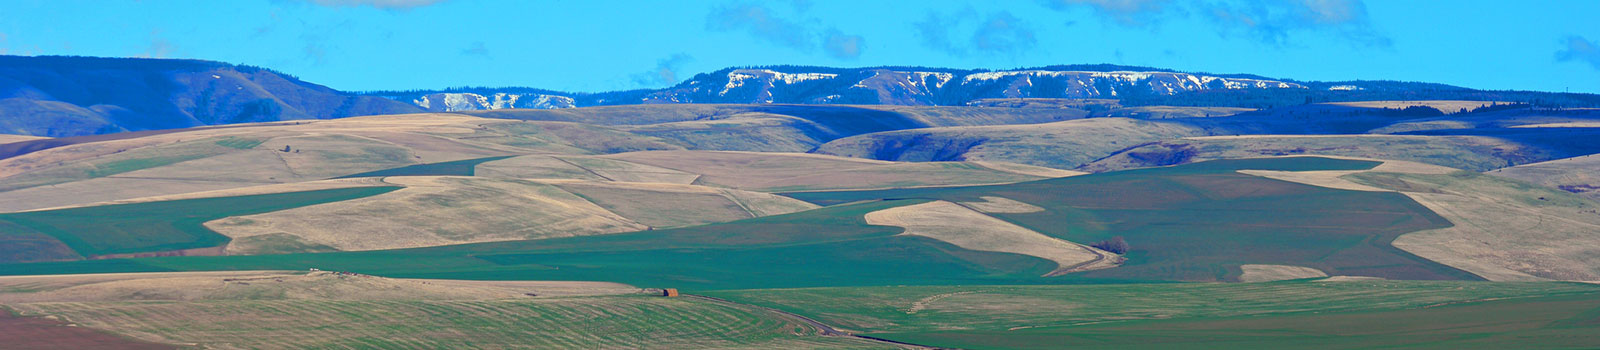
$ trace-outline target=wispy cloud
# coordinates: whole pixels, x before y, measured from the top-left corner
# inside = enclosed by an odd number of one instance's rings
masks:
[[[814,46],[806,27],[798,22],[788,20],[775,16],[770,9],[765,6],[756,4],[738,4],[730,6],[721,6],[713,10],[707,18],[707,29],[715,31],[742,31],[754,36],[779,45],[802,50],[808,50]]]
[[[1380,33],[1372,26],[1364,2],[1357,0],[1302,0],[1290,1],[1268,0],[1250,0],[1236,3],[1218,3],[1205,7],[1201,13],[1218,25],[1223,34],[1244,33],[1270,45],[1281,46],[1289,43],[1291,35],[1298,32],[1329,32],[1358,45],[1374,47],[1390,47],[1393,43],[1388,37]]]
[[[1034,31],[1031,26],[1008,12],[997,12],[981,18],[971,9],[949,14],[931,13],[923,20],[912,25],[925,47],[957,56],[979,55],[1014,55],[1023,53],[1033,48],[1037,42]]]
[[[1151,22],[1154,17],[1164,13],[1168,9],[1167,4],[1171,0],[1042,0],[1048,6],[1060,10],[1076,7],[1088,8],[1100,15],[1111,18],[1124,25],[1135,26],[1142,26]]]
[[[489,56],[489,51],[486,47],[485,43],[481,41],[476,41],[471,43],[468,47],[461,50],[461,55],[476,56]]]
[[[1211,22],[1219,35],[1248,37],[1270,46],[1286,46],[1294,43],[1294,38],[1302,34],[1316,32],[1329,33],[1355,45],[1368,47],[1387,48],[1392,46],[1392,40],[1374,27],[1370,19],[1364,2],[1360,0],[1227,0],[1208,2],[1178,2],[1167,0],[1043,0],[1049,7],[1059,10],[1086,8],[1123,26],[1143,27],[1156,25],[1166,19],[1196,16]]]
[[[679,72],[684,64],[693,60],[692,56],[682,53],[678,53],[666,58],[658,60],[654,69],[633,75],[632,78],[635,84],[641,87],[653,87],[668,86],[679,82]]]
[[[1565,47],[1556,53],[1556,59],[1562,62],[1577,61],[1587,63],[1596,70],[1600,70],[1600,44],[1595,41],[1591,41],[1579,36],[1569,36],[1565,41]]]
[[[819,48],[829,56],[840,59],[855,59],[860,56],[865,40],[862,36],[845,33],[836,28],[829,28],[825,31],[820,30],[821,21],[815,18],[805,18],[799,15],[785,16],[761,3],[735,3],[716,7],[707,15],[706,30],[721,32],[742,32],[776,45],[804,52],[816,52]],[[807,1],[791,1],[795,13],[807,12],[812,5]]]
[[[836,29],[830,29],[826,35],[823,44],[823,49],[831,56],[842,59],[858,59],[861,53],[864,39],[858,35],[851,35],[845,34]]]
[[[979,51],[1013,54],[1023,52],[1033,47],[1036,43],[1034,31],[1019,19],[1008,12],[1000,12],[989,16],[973,35],[973,44]]]
[[[429,6],[444,2],[446,0],[303,0],[309,3],[321,6],[336,7],[367,7],[383,9],[408,9]]]
[[[175,47],[172,43],[164,38],[160,34],[160,30],[152,30],[150,34],[150,40],[148,45],[144,52],[140,53],[138,57],[153,58],[167,58],[174,51]]]

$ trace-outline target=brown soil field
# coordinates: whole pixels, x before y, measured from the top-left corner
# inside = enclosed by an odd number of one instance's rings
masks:
[[[78,327],[56,319],[47,317],[28,317],[16,316],[4,309],[0,309],[0,347],[13,350],[52,350],[63,349],[86,350],[158,350],[179,349],[179,346],[149,342],[124,337],[84,327]]]
[[[970,250],[1005,252],[1033,256],[1056,262],[1059,268],[1044,276],[1054,276],[1076,271],[1080,267],[1097,261],[1117,258],[1114,254],[1083,245],[1054,238],[981,213],[958,204],[945,201],[936,201],[927,203],[898,207],[871,212],[865,215],[866,222],[872,225],[893,226],[905,228],[903,235],[921,236],[936,239]]]

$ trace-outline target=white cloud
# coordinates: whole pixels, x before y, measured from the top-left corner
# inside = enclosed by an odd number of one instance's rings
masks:
[[[981,18],[971,9],[950,14],[930,13],[927,18],[914,24],[914,29],[922,40],[925,47],[957,56],[965,56],[975,54],[998,55],[1012,55],[1024,53],[1036,45],[1035,33],[1031,26],[1008,12],[997,12]]]
[[[642,87],[653,87],[668,86],[679,82],[679,71],[682,65],[694,59],[689,54],[679,53],[666,58],[658,60],[656,66],[651,70],[632,75],[634,83]]]
[[[785,16],[761,3],[741,3],[715,7],[707,17],[706,29],[711,31],[726,32],[742,32],[771,43],[804,52],[816,52],[819,47],[829,56],[840,59],[854,59],[860,56],[864,40],[862,36],[845,33],[835,28],[830,28],[826,31],[820,31],[821,21],[815,18],[801,16],[797,13],[806,11],[810,8],[809,1],[792,2],[795,14]]]
[[[1556,59],[1563,62],[1576,61],[1587,63],[1596,70],[1600,70],[1600,43],[1595,42],[1579,36],[1571,36],[1566,39],[1564,48],[1556,53]]]
[[[832,29],[826,35],[823,46],[824,50],[833,57],[843,59],[854,59],[859,58],[862,50],[863,38],[857,35],[848,35],[843,33],[836,29]]]
[[[1087,8],[1100,16],[1111,18],[1118,24],[1131,27],[1156,26],[1165,19],[1187,17],[1192,14],[1211,21],[1219,35],[1227,36],[1240,35],[1252,38],[1268,45],[1279,46],[1290,44],[1296,35],[1312,32],[1330,33],[1356,45],[1386,48],[1392,46],[1392,41],[1372,25],[1364,2],[1360,0],[1227,0],[1208,2],[1176,2],[1168,0],[1044,0],[1049,7],[1059,10]]]

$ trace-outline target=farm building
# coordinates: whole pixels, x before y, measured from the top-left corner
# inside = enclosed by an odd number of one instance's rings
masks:
[[[662,296],[667,297],[678,297],[679,293],[677,289],[673,288],[665,288],[662,292]]]

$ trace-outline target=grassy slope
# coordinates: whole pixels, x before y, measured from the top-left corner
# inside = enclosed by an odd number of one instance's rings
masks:
[[[1592,344],[1600,338],[1595,329],[1600,310],[1600,287],[1588,284],[1397,281],[1290,281],[1246,284],[1151,284],[1131,285],[878,287],[727,291],[708,293],[714,296],[791,311],[879,337],[928,345],[979,349],[1088,347],[1099,348],[1366,348],[1378,346],[1410,345],[1428,348],[1499,348],[1552,347]]]
[[[944,127],[882,132],[838,139],[818,147],[814,153],[883,160],[920,161],[984,160],[1009,162],[1065,169],[1071,169],[1126,148],[1161,140],[1183,137],[1211,135],[1210,131],[1176,122],[1135,120],[1124,118],[1093,118],[1040,124],[1022,125]]]
[[[1498,138],[1470,136],[1359,135],[1253,135],[1245,137],[1224,137],[1173,139],[1128,149],[1085,165],[1078,170],[1098,172],[1187,163],[1213,159],[1226,159],[1284,155],[1328,155],[1411,161],[1463,169],[1481,171],[1559,157],[1548,149]]]
[[[996,216],[1034,230],[1074,242],[1096,242],[1122,235],[1132,247],[1122,267],[1081,273],[1088,277],[1202,281],[1232,280],[1240,274],[1240,264],[1278,264],[1313,267],[1334,275],[1357,275],[1401,279],[1478,279],[1471,275],[1412,255],[1389,245],[1395,237],[1408,232],[1449,226],[1448,222],[1401,194],[1337,190],[1262,178],[1234,172],[1239,169],[1281,170],[1285,171],[1370,169],[1376,162],[1307,157],[1213,161],[1183,166],[1081,176],[1005,185],[870,191],[792,193],[792,197],[820,204],[887,198],[923,198],[973,202],[983,196],[1007,197],[1046,209],[1036,213],[1001,213]]]
[[[60,241],[81,256],[89,257],[101,255],[167,251],[218,246],[227,243],[228,238],[202,227],[203,222],[230,216],[254,214],[376,195],[395,190],[399,187],[363,187],[286,193],[126,204],[30,212],[0,214],[0,227],[6,228],[0,237],[35,237],[47,235]],[[61,256],[54,259],[74,258],[70,256]]]
[[[1325,314],[1295,314],[1278,316],[1135,322],[1087,327],[1075,330],[1031,329],[1014,332],[978,332],[968,333],[893,335],[888,338],[916,341],[952,340],[951,344],[970,344],[969,348],[1052,348],[1063,343],[1075,343],[1102,349],[1284,349],[1339,349],[1401,347],[1412,349],[1492,349],[1587,348],[1600,341],[1594,319],[1600,312],[1600,296],[1591,294],[1579,296],[1545,297],[1423,309],[1372,311]]]
[[[1517,166],[1495,170],[1487,173],[1493,175],[1507,177],[1539,184],[1582,195],[1591,199],[1600,200],[1600,172],[1593,171],[1600,168],[1600,154],[1596,154]]]
[[[816,337],[817,330],[794,320],[763,312],[683,299],[640,296],[595,296],[540,299],[467,301],[398,300],[394,301],[256,300],[233,301],[50,303],[23,305],[29,312],[64,316],[91,327],[113,329],[124,333],[146,334],[177,342],[216,345],[248,344],[250,348],[283,349],[358,348],[363,349],[478,348],[869,348],[872,344],[854,339]]]

